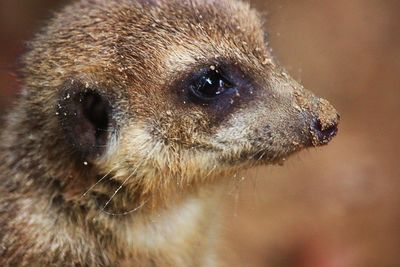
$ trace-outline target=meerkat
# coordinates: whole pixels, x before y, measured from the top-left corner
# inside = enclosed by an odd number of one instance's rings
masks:
[[[336,135],[339,116],[335,109],[325,100],[313,95],[294,80],[275,62],[268,47],[262,17],[246,3],[234,0],[79,0],[63,8],[32,41],[29,50],[23,58],[23,89],[2,130],[0,144],[0,266],[219,266],[215,249],[219,196],[235,172],[259,165],[274,164],[304,148],[327,144]]]

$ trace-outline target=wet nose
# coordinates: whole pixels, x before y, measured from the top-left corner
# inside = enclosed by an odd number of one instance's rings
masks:
[[[336,135],[338,131],[338,127],[340,116],[334,108],[329,102],[323,99],[320,99],[316,114],[314,114],[310,129],[312,137],[312,142],[314,146],[318,146],[328,144]]]
[[[324,125],[320,120],[321,119],[317,119],[313,121],[311,128],[311,129],[313,137],[313,143],[315,146],[322,145],[329,143],[336,135],[338,131],[338,123],[339,122],[335,121],[325,126]]]

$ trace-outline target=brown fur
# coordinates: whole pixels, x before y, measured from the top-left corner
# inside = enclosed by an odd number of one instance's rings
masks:
[[[338,124],[338,115],[327,101],[317,98],[294,81],[274,63],[264,39],[265,35],[259,15],[246,4],[231,0],[198,0],[188,1],[81,0],[63,9],[35,39],[24,59],[24,89],[16,107],[10,114],[1,137],[0,172],[0,266],[217,266],[214,255],[215,223],[221,186],[236,171],[260,164],[275,163],[307,146],[326,144],[334,135],[320,135]],[[216,104],[200,105],[186,99],[186,78],[203,67],[227,69],[238,81],[241,91]],[[80,92],[95,92],[105,99],[111,111],[106,131],[98,133],[97,145],[86,149],[94,135],[87,121],[76,123],[83,115],[76,103],[82,102]]]

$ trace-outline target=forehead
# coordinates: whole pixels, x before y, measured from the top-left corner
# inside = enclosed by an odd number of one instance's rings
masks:
[[[221,0],[217,1],[211,0],[184,0],[182,1],[163,1],[158,5],[150,5],[150,9],[148,13],[149,19],[153,21],[152,26],[159,29],[159,36],[169,35],[168,41],[179,41],[179,38],[189,38],[194,41],[208,41],[229,42],[239,47],[247,43],[247,45],[260,45],[264,38],[261,20],[257,12],[250,8],[249,4],[238,1],[228,0]]]
[[[131,26],[133,30],[121,31],[125,35],[125,39],[118,44],[120,53],[129,53],[136,50],[145,56],[138,56],[146,59],[141,66],[152,64],[162,68],[163,73],[169,76],[165,69],[173,71],[201,62],[209,62],[214,59],[223,58],[242,64],[247,61],[263,61],[269,54],[264,42],[264,33],[261,20],[257,12],[250,8],[249,4],[238,1],[226,0],[215,1],[211,0],[204,0],[164,1],[147,1],[136,11],[144,15],[131,14],[135,17],[140,17],[135,26],[123,23],[125,28]],[[139,44],[140,50],[136,48]]]
[[[25,57],[26,61],[33,62],[30,71],[46,80],[49,85],[62,85],[63,78],[88,73],[104,83],[123,81],[134,83],[147,80],[156,74],[169,76],[168,69],[172,71],[185,67],[189,64],[220,57],[227,57],[233,61],[242,62],[252,57],[254,61],[261,60],[269,53],[264,44],[264,34],[259,16],[248,4],[239,1],[229,0],[118,0],[109,1],[96,0],[92,1],[79,1],[60,12],[46,29],[45,34],[38,35],[33,45],[34,49]],[[57,72],[59,79],[48,80],[48,70]],[[71,59],[71,54],[79,55]],[[46,66],[37,62],[47,62]]]

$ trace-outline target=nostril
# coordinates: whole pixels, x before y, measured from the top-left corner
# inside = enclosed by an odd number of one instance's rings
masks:
[[[315,121],[314,119],[312,126],[311,125],[311,130],[313,138],[313,142],[314,146],[327,144],[337,133],[338,131],[338,124],[337,120],[334,120],[327,123],[322,123],[320,119],[316,119]]]
[[[329,125],[324,127],[319,119],[317,121],[317,125],[318,129],[323,136],[330,137],[334,137],[334,135],[336,135],[338,129],[337,128],[337,124],[335,123],[333,123]]]

